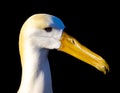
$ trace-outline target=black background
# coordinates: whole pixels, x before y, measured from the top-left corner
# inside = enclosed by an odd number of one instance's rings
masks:
[[[117,55],[114,53],[115,45],[116,47],[115,41],[118,43],[115,38],[118,35],[115,35],[117,30],[115,29],[116,27],[117,5],[116,5],[112,2],[89,2],[72,1],[64,1],[66,0],[61,1],[33,0],[34,1],[30,0],[28,2],[23,1],[19,1],[9,2],[5,1],[2,6],[1,20],[4,20],[0,23],[4,24],[2,26],[3,33],[1,34],[2,40],[2,44],[1,42],[2,47],[1,51],[3,51],[2,54],[2,60],[4,64],[5,65],[1,65],[2,70],[3,72],[1,76],[4,79],[1,79],[3,83],[2,86],[5,88],[3,93],[16,93],[19,87],[21,76],[21,67],[18,46],[18,41],[20,29],[23,23],[27,18],[33,14],[38,13],[46,13],[54,15],[58,17],[64,22],[65,26],[66,26],[65,31],[66,32],[76,38],[77,40],[90,49],[103,57],[107,62],[110,66],[110,72],[105,75],[101,72],[81,61],[76,59],[69,55],[59,51],[55,50],[50,50],[48,57],[50,62],[51,71],[53,84],[53,89],[54,93],[84,93],[88,91],[89,92],[107,92],[107,93],[112,91],[116,92],[118,80],[117,75],[120,73],[116,74],[118,70],[118,64],[119,62],[115,60],[114,56]]]

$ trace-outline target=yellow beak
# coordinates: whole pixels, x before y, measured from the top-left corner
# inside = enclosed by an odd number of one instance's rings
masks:
[[[78,42],[76,39],[69,35],[64,32],[63,32],[62,36],[60,42],[61,40],[61,45],[59,49],[58,50],[62,51],[71,55],[74,56],[74,57],[80,59],[78,60],[82,60],[82,61],[87,63],[91,65],[100,71],[102,71],[105,75],[107,70],[108,72],[109,70],[109,66],[105,60],[100,56],[97,54],[93,52],[89,49]]]

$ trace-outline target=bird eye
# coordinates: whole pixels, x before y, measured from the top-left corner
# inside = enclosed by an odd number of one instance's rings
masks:
[[[43,29],[47,32],[51,32],[52,31],[52,27],[47,27]]]

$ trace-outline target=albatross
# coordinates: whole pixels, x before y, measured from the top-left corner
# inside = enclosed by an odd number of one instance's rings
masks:
[[[53,93],[52,86],[52,81],[51,74],[48,57],[49,50],[53,49],[57,49],[58,50],[66,53],[94,67],[105,74],[109,71],[109,66],[105,60],[100,56],[96,53],[95,53],[80,43],[73,37],[69,35],[65,32],[64,31],[65,26],[61,19],[53,15],[44,13],[37,13],[39,14],[34,14],[27,19],[23,24],[20,30],[19,39],[19,50],[21,62],[22,72],[20,85],[18,90],[17,93]]]

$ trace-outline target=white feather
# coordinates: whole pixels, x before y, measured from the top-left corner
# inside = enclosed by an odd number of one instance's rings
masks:
[[[59,40],[60,40],[62,34],[63,28],[64,30],[64,25],[61,20],[56,17],[50,15],[42,14],[38,14],[31,16],[23,25],[22,29],[21,27],[20,40],[24,40],[19,43],[22,49],[23,48],[22,60],[24,64],[22,67],[22,75],[20,87],[18,91],[18,93],[53,93],[52,86],[51,74],[48,59],[47,57],[49,49],[55,49],[59,48],[61,44]],[[48,27],[52,27],[52,31],[51,32],[47,32],[43,29],[47,26]],[[22,42],[22,44],[20,43]]]

